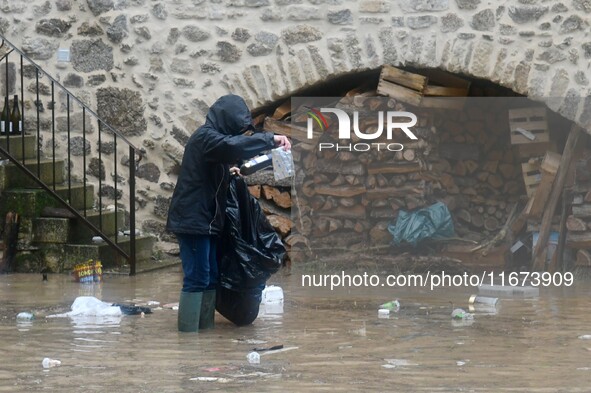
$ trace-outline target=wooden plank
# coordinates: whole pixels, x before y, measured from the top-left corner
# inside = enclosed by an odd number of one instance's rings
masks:
[[[538,107],[520,108],[510,109],[508,115],[510,121],[518,122],[529,121],[530,119],[539,120],[547,118],[547,111],[546,107]]]
[[[467,94],[467,90],[464,88],[450,87],[429,85],[424,89],[424,95],[427,96],[450,97],[465,97]]]
[[[546,250],[549,237],[552,218],[554,215],[558,201],[562,193],[569,169],[572,162],[573,154],[582,131],[580,127],[575,124],[570,131],[562,155],[560,164],[547,206],[543,216],[540,231],[538,242],[532,254],[532,270],[539,271],[544,268],[546,258],[542,258],[543,251]]]
[[[471,83],[470,81],[459,77],[453,74],[437,69],[428,69],[426,70],[421,70],[421,73],[428,77],[429,81],[436,84],[444,86],[459,88],[463,88],[466,92],[463,96],[467,96]]]
[[[542,179],[542,175],[540,169],[540,163],[522,163],[522,173],[527,195],[530,198],[532,198]]]
[[[560,165],[561,155],[557,153],[550,151],[548,151],[545,156],[544,159],[541,164],[541,169],[544,171],[554,174],[556,174]]]
[[[565,271],[564,260],[563,258],[567,232],[566,223],[569,209],[570,205],[569,200],[572,199],[570,191],[563,189],[562,200],[562,208],[558,243],[549,268],[550,272],[556,272],[558,268],[562,271]]]
[[[388,96],[396,99],[399,101],[407,103],[414,106],[419,106],[423,97],[422,93],[416,91],[381,79],[378,84],[377,93],[381,95]]]
[[[408,163],[404,163],[390,164],[381,164],[381,163],[370,165],[368,168],[368,174],[372,175],[377,174],[402,174],[418,172],[423,169],[420,163]]]
[[[307,138],[307,129],[303,127],[298,126],[285,122],[268,117],[264,120],[264,130],[270,132],[278,134],[287,136],[297,141],[304,142],[311,142],[311,140]],[[314,140],[322,134],[318,132],[313,132]]]
[[[466,100],[465,98],[457,97],[424,97],[421,102],[420,106],[426,108],[435,108],[455,110],[463,110]]]
[[[551,151],[555,152],[557,151],[555,142],[543,142],[541,143],[530,143],[514,145],[513,147],[517,157],[520,158],[520,162],[526,160],[532,157],[539,157],[544,155],[547,151]]]
[[[591,249],[591,233],[587,232],[574,233],[568,232],[566,239],[566,243],[569,248],[580,249]]]
[[[526,214],[531,218],[540,218],[542,214],[550,193],[560,162],[561,155],[552,152],[548,152],[543,161],[540,167],[541,169],[541,180],[535,189],[533,195],[530,196],[530,200]],[[529,197],[529,188],[526,182],[526,188]]]
[[[380,79],[392,82],[398,85],[404,86],[422,93],[428,82],[428,78],[422,75],[417,74],[402,70],[392,66],[388,65],[383,65],[380,75]]]
[[[511,137],[511,144],[521,144],[545,142],[549,142],[549,135],[547,119],[547,111],[545,107],[537,107],[533,108],[527,108],[511,109],[508,114]],[[519,128],[532,134],[536,138],[533,140],[528,138],[518,131]]]
[[[280,120],[284,118],[291,113],[291,100],[286,100],[286,101],[276,108],[272,116],[273,119]]]
[[[316,194],[327,195],[339,197],[351,197],[360,195],[365,194],[366,190],[365,186],[316,186],[315,189]]]
[[[358,162],[345,162],[334,160],[330,160],[320,159],[316,164],[316,169],[318,172],[322,172],[345,175],[350,175],[363,176],[366,174],[364,165]]]
[[[382,200],[393,197],[403,197],[412,194],[422,196],[426,193],[426,190],[424,182],[421,182],[417,184],[408,184],[404,186],[400,187],[395,187],[379,188],[367,190],[366,197],[369,200]]]
[[[362,219],[366,219],[366,211],[365,207],[361,205],[350,207],[339,206],[333,210],[327,211],[318,212],[318,216],[332,217],[337,218]]]
[[[576,205],[572,207],[572,212],[573,216],[581,218],[587,218],[591,217],[591,204],[583,204],[581,205]]]

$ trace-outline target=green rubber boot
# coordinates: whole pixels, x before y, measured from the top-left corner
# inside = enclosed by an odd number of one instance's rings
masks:
[[[200,314],[203,296],[203,292],[182,292],[181,290],[178,313],[178,330],[181,332],[197,332],[200,325]]]
[[[215,324],[214,320],[216,304],[216,289],[212,290],[207,290],[203,292],[203,299],[201,304],[201,308],[199,324],[199,329],[213,329]]]

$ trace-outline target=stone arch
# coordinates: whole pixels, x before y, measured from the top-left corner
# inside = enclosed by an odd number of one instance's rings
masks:
[[[582,71],[554,60],[551,56],[560,56],[556,52],[530,48],[525,44],[504,45],[489,35],[479,35],[468,33],[441,34],[430,32],[421,33],[388,27],[367,31],[361,35],[353,31],[343,30],[317,40],[282,43],[278,46],[275,54],[263,59],[249,57],[240,62],[241,70],[235,70],[223,74],[220,83],[226,91],[243,95],[251,107],[258,107],[288,96],[310,86],[341,75],[374,69],[386,64],[402,67],[409,66],[416,68],[438,68],[449,72],[489,81],[510,89],[533,100],[545,103],[550,109],[586,128],[591,127],[591,99],[584,83],[575,82],[571,76]]]

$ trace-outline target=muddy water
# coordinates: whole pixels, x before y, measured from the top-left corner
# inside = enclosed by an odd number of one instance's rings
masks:
[[[373,291],[357,289],[330,295],[325,291],[300,288],[298,275],[274,277],[271,281],[284,287],[286,301],[283,313],[262,316],[251,326],[238,329],[219,317],[214,331],[197,335],[176,333],[176,311],[163,309],[146,316],[125,316],[120,319],[101,321],[92,320],[46,319],[43,315],[64,311],[79,295],[93,295],[105,301],[122,302],[158,301],[163,304],[178,301],[180,276],[177,268],[134,277],[107,277],[101,285],[74,284],[67,276],[50,276],[47,284],[37,275],[0,276],[0,392],[145,392],[262,391],[528,391],[532,392],[591,391],[591,341],[578,337],[591,333],[590,282],[578,282],[575,288],[543,290],[536,299],[502,299],[496,314],[476,314],[472,324],[451,323],[451,303],[467,308],[467,299],[473,291],[467,288],[448,288],[435,291]],[[269,347],[278,344],[294,349],[262,355],[260,365],[249,365],[245,355],[255,347]],[[400,298],[403,308],[388,319],[378,319],[377,305],[394,297]],[[16,322],[16,313],[33,310],[39,316],[31,323]],[[61,360],[61,366],[43,370],[41,363],[44,356]]]

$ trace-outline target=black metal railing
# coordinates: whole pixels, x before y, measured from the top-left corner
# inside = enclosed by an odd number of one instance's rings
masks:
[[[97,236],[101,237],[121,257],[127,260],[130,266],[130,275],[134,275],[136,271],[135,180],[137,163],[141,157],[140,151],[124,136],[101,118],[83,102],[58,81],[49,75],[24,53],[0,35],[0,63],[5,62],[4,86],[6,103],[10,102],[11,92],[15,95],[20,90],[19,101],[21,114],[21,125],[19,130],[9,133],[9,121],[16,119],[0,119],[4,122],[6,132],[0,135],[0,139],[6,139],[6,148],[0,146],[0,156],[6,158],[39,186],[51,195]],[[126,148],[129,158],[127,182],[128,188],[127,203],[122,203],[129,213],[129,252],[124,251],[120,244],[120,232],[118,215],[121,214],[119,203],[125,202],[122,182],[126,178],[119,175],[120,168],[117,164],[117,150]],[[114,208],[115,236],[109,236],[103,226],[103,216],[106,212],[106,208],[103,204],[103,197],[113,200]],[[88,156],[92,158],[93,152],[89,144],[96,141],[98,157],[96,177],[99,179],[94,183],[88,179]],[[72,206],[72,190],[75,182],[82,182],[83,206],[80,210]],[[87,185],[98,183],[98,204],[87,206]],[[103,141],[111,135],[113,162],[103,162]],[[105,183],[108,183],[106,164],[110,164],[112,168],[113,190],[112,199],[105,195]],[[75,159],[72,147],[75,131],[82,133],[82,150],[77,153]],[[26,152],[26,138],[29,134],[36,137],[34,157]],[[98,213],[98,226],[90,222],[86,212],[94,208]],[[9,146],[20,138],[22,147],[20,157]],[[81,130],[72,129],[72,115],[81,117]],[[49,163],[51,167],[51,181],[47,181],[47,173],[42,172],[42,163]],[[65,116],[65,125],[58,129],[56,121],[56,114]],[[51,101],[48,103],[49,115],[45,111],[41,96],[50,96]],[[55,188],[60,185],[67,188],[67,197],[60,196]],[[58,107],[56,100],[56,93],[62,97],[63,107]],[[67,143],[66,149],[61,148],[58,139],[58,132],[61,139]],[[32,82],[25,91],[25,73]],[[91,126],[96,121],[98,133],[94,136]],[[20,89],[17,88],[17,75],[20,75]],[[49,86],[45,85],[42,80],[48,80]],[[50,145],[45,141],[50,137]],[[25,65],[29,69],[25,72]],[[122,201],[118,201],[121,194]]]

